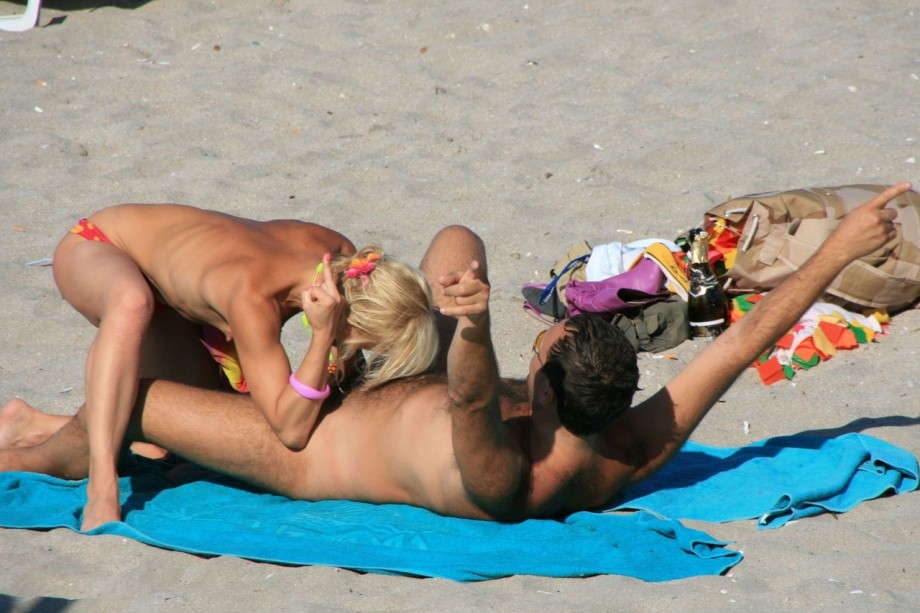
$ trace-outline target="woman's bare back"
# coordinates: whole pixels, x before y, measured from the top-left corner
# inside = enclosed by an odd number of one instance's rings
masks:
[[[132,258],[166,303],[191,320],[212,325],[230,336],[226,314],[232,301],[244,296],[283,301],[287,297],[282,294],[307,280],[325,253],[352,252],[355,246],[339,233],[312,223],[290,220],[256,221],[179,204],[124,204],[106,208],[92,215],[91,220],[117,246]],[[289,308],[281,316],[288,317],[300,309]]]

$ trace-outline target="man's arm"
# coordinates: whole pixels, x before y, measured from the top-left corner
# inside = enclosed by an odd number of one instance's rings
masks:
[[[633,469],[632,482],[641,480],[662,466],[683,444],[708,411],[742,372],[794,325],[836,276],[851,262],[873,251],[895,236],[892,220],[897,216],[895,210],[883,208],[890,201],[911,188],[910,183],[902,183],[891,187],[847,216],[811,259],[796,272],[768,294],[744,317],[716,339],[661,390],[628,413],[621,424],[635,443],[638,454]]]
[[[488,308],[489,286],[478,264],[475,260],[466,271],[451,273],[439,279],[445,296],[453,299],[454,304],[442,305],[440,313],[457,318],[457,326],[448,353],[448,392],[451,414],[453,448],[465,490],[472,501],[498,519],[515,517],[515,501],[522,482],[522,473],[525,467],[523,456],[516,443],[510,438],[502,420],[498,395],[499,372],[490,334],[490,320]]]

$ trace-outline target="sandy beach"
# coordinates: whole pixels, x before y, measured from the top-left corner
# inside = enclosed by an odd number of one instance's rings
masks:
[[[736,195],[807,186],[920,181],[920,8],[908,2],[695,0],[688,2],[463,1],[447,4],[401,0],[106,2],[46,2],[35,30],[0,34],[0,400],[19,396],[51,413],[70,414],[83,400],[83,362],[95,330],[60,298],[44,260],[74,221],[103,206],[121,202],[180,202],[259,219],[298,218],[332,226],[359,244],[381,242],[391,254],[416,264],[437,228],[464,223],[482,235],[489,252],[494,336],[503,376],[524,377],[533,337],[542,327],[522,311],[521,284],[544,281],[551,264],[572,244],[673,237],[701,220],[703,210]],[[68,531],[0,530],[0,611],[250,610],[499,611],[912,610],[920,603],[920,493],[868,501],[842,516],[821,515],[774,530],[758,530],[752,520],[721,525],[686,522],[743,550],[744,560],[727,575],[650,584],[617,575],[565,580],[523,576],[472,584],[360,573],[328,567],[287,567],[227,557],[207,559],[112,537],[87,537]],[[750,369],[705,419],[693,438],[705,444],[735,446],[783,434],[865,432],[920,455],[918,340],[920,311],[896,315],[887,336],[769,388]],[[686,342],[673,351],[675,360],[640,354],[643,395],[656,390],[700,350],[700,343]],[[303,351],[302,337],[286,329],[285,342],[292,352]],[[0,0],[0,15],[22,12],[25,4]]]

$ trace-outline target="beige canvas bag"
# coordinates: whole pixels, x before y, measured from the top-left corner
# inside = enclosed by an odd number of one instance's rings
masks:
[[[808,260],[846,214],[882,192],[887,186],[866,184],[835,187],[801,189],[744,196],[730,200],[707,211],[707,215],[729,220],[735,228],[742,227],[735,263],[728,272],[735,289],[766,291],[773,288]],[[874,252],[852,263],[826,289],[825,300],[851,307],[868,307],[897,311],[914,305],[920,296],[920,194],[910,191],[900,196],[887,206],[899,211],[895,221],[896,237]]]

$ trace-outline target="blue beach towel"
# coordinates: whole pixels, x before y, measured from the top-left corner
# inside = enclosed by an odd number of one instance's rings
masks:
[[[125,522],[109,523],[90,534],[116,534],[164,548],[206,555],[233,555],[255,560],[300,565],[330,565],[362,571],[474,581],[523,574],[561,577],[618,574],[654,581],[721,573],[740,562],[741,553],[725,548],[724,543],[666,517],[699,519],[717,522],[758,517],[765,526],[776,527],[791,519],[827,511],[842,512],[869,498],[918,489],[917,459],[903,450],[866,435],[850,434],[834,439],[799,436],[769,439],[743,448],[716,448],[689,442],[663,470],[627,491],[623,499],[610,509],[642,509],[630,514],[580,512],[561,520],[530,520],[516,524],[449,518],[406,505],[376,505],[346,501],[304,502],[259,492],[233,480],[212,475],[176,486],[161,467],[140,464],[136,473],[121,478]],[[0,527],[42,529],[65,527],[76,531],[85,497],[85,481],[66,481],[32,473],[0,473]]]
[[[653,582],[702,575],[720,574],[740,562],[741,554],[697,530],[643,512],[626,514],[576,513],[562,520],[530,520],[514,524],[443,517],[420,508],[402,505],[376,505],[345,501],[305,502],[254,491],[233,480],[213,476],[177,486],[168,483],[161,469],[148,467],[137,474],[120,478],[125,522],[111,522],[88,533],[123,536],[163,548],[205,555],[232,555],[254,560],[299,565],[326,565],[371,572],[475,581],[522,574],[562,577],[577,577],[601,574],[621,574]],[[36,473],[0,473],[0,527],[43,529],[63,527],[78,531],[86,481],[65,481]]]
[[[742,448],[708,447],[689,441],[671,462],[650,478],[629,488],[611,509],[644,509],[668,517],[718,522],[756,518],[760,528],[778,528],[789,521],[828,512],[843,513],[864,501],[885,495],[917,490],[919,473],[917,459],[907,451],[868,435],[851,433],[830,439],[810,436],[779,437],[763,440]]]

